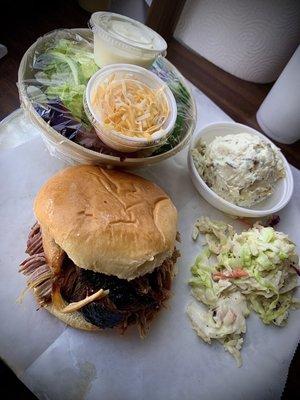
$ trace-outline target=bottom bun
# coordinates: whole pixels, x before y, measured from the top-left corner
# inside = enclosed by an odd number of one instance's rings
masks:
[[[68,325],[74,328],[89,331],[101,331],[101,328],[98,327],[92,324],[85,320],[81,313],[77,312],[67,313],[63,313],[56,308],[54,307],[53,303],[51,303],[43,306],[43,308],[50,312],[50,313],[63,322]]]

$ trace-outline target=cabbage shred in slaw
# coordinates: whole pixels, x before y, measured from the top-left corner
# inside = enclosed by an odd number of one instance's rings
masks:
[[[299,306],[299,300],[292,297],[297,286],[297,275],[299,259],[295,251],[295,244],[283,233],[276,231],[271,227],[264,227],[257,224],[247,231],[240,234],[235,233],[231,226],[221,222],[212,221],[208,218],[200,218],[195,225],[193,233],[194,241],[201,232],[206,235],[206,247],[198,257],[191,269],[192,277],[189,282],[192,288],[192,295],[209,308],[205,311],[195,301],[188,306],[187,311],[193,327],[197,333],[205,342],[210,343],[212,339],[216,339],[222,343],[225,349],[236,359],[238,366],[243,365],[240,352],[243,342],[243,335],[246,331],[246,317],[254,310],[265,324],[284,325],[287,321],[289,310]]]

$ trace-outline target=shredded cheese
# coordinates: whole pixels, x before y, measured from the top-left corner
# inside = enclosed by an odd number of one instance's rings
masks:
[[[132,137],[139,137],[151,139],[151,135],[160,130],[168,117],[170,110],[163,87],[155,91],[145,84],[141,82],[128,77],[121,80],[116,80],[113,74],[100,85],[94,93],[92,102],[95,109],[99,114],[104,124],[113,130],[124,135]]]
[[[71,303],[69,304],[60,311],[63,313],[70,313],[78,310],[84,306],[97,299],[105,297],[109,292],[109,290],[105,290],[101,289],[100,290],[80,301]]]

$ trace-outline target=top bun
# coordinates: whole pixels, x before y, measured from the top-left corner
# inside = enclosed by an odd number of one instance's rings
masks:
[[[81,165],[64,169],[47,181],[40,190],[35,200],[34,210],[41,227],[68,256],[78,267],[91,270],[129,280],[153,271],[158,266],[172,253],[174,249],[177,227],[177,210],[165,192],[153,183],[138,176],[118,171],[104,169],[97,166]]]

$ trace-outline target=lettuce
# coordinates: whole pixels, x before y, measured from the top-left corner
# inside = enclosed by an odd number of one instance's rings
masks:
[[[92,75],[99,69],[93,59],[93,54],[92,49],[88,43],[84,41],[80,44],[68,39],[60,39],[55,44],[44,50],[39,56],[35,62],[35,68],[40,70],[34,75],[38,81],[45,86],[45,93],[48,99],[51,100],[58,98],[63,104],[72,114],[76,118],[88,123],[88,120],[85,114],[83,106],[83,98],[87,82]]]
[[[83,108],[83,97],[85,86],[83,85],[72,86],[70,85],[64,84],[62,85],[49,87],[46,92],[50,99],[57,98],[57,97],[61,100],[64,105],[72,114],[76,118],[82,120],[86,119]]]

